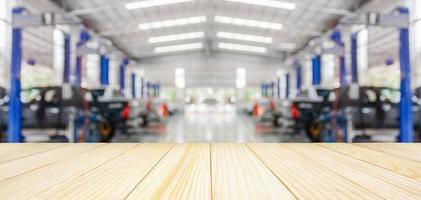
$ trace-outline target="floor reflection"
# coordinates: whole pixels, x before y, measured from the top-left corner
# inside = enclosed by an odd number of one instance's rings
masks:
[[[127,136],[120,136],[116,137],[115,142],[174,142],[178,143],[187,142],[270,142],[301,142],[306,141],[305,136],[289,135],[285,130],[274,128],[271,124],[255,123],[254,119],[236,110],[235,106],[226,106],[222,109],[211,108],[205,109],[198,109],[194,107],[186,107],[185,112],[169,118],[165,123],[153,123],[148,128],[140,129],[134,134]]]

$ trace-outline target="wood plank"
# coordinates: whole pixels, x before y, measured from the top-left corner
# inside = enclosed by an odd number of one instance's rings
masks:
[[[421,162],[421,144],[417,144],[401,143],[398,144],[394,143],[377,143],[375,144],[354,144],[356,145],[368,148],[386,153],[411,160],[419,162]]]
[[[37,194],[52,187],[57,187],[67,183],[78,177],[83,175],[100,166],[112,159],[137,146],[136,144],[115,144],[111,145],[105,145],[88,152],[83,153],[76,157],[64,160],[60,162],[49,165],[45,167],[39,168],[30,172],[13,178],[0,181],[0,186],[1,190],[0,195],[0,199],[5,199],[9,200],[16,199],[26,199],[29,197]]]
[[[151,172],[133,191],[128,197],[127,199],[211,199],[211,186],[210,163],[210,144],[177,144],[159,163]]]
[[[282,182],[280,182],[272,172],[243,144],[212,144],[211,147],[212,171],[212,181],[213,195],[214,199],[295,199],[295,198]]]
[[[13,160],[28,156],[46,151],[53,150],[53,149],[63,147],[63,144],[51,143],[35,143],[33,144],[4,144],[0,145],[0,163],[4,163]]]
[[[347,144],[319,144],[325,147],[337,151],[355,158],[389,170],[420,181],[421,179],[421,163],[397,157],[389,154],[366,148],[355,145]]]
[[[315,144],[288,144],[286,145],[282,145],[288,148],[303,155],[309,159],[334,172],[337,174],[342,176],[378,195],[385,199],[418,199],[421,195],[421,183],[407,177],[396,174],[388,170],[374,166],[364,162],[325,148],[319,146]]]
[[[63,148],[57,148],[47,151],[42,152],[18,159],[7,162],[0,164],[0,180],[8,179],[13,177],[50,164],[64,160],[70,157],[72,157],[81,153],[103,145],[104,144],[62,144]]]
[[[100,166],[94,170],[58,187],[51,187],[47,190],[34,196],[35,199],[113,199],[124,199],[137,185],[169,150],[174,145],[168,144],[143,144],[131,150]],[[98,187],[98,183],[101,183],[100,187]]]
[[[291,150],[285,146],[277,144],[247,144],[278,177],[289,189],[299,199],[383,199],[364,188],[337,174],[321,166],[317,163],[310,160],[309,158]],[[320,155],[321,158],[324,155]]]

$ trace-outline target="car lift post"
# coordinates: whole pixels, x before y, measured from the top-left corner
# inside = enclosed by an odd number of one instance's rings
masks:
[[[290,75],[288,72],[285,76],[285,83],[286,81],[285,86],[285,98],[289,98],[290,90]]]
[[[319,86],[321,83],[321,56],[319,55],[315,55],[312,59],[312,85],[315,86]]]
[[[346,81],[347,73],[347,72],[345,64],[345,60],[344,43],[342,40],[341,32],[339,31],[334,31],[331,36],[331,40],[338,46],[341,52],[339,52],[339,75],[340,87],[343,87],[347,85],[347,79]]]
[[[276,87],[277,95],[276,93],[277,99],[279,99],[281,98],[281,87],[280,86],[281,82],[281,78],[278,76],[276,80]]]
[[[124,58],[120,65],[119,72],[119,80],[120,92],[123,96],[125,93],[125,71],[126,65],[130,64],[129,63],[129,60],[126,58]]]
[[[109,58],[104,54],[103,53],[100,57],[100,84],[103,86],[108,86],[109,84]]]
[[[135,73],[131,73],[131,90],[132,98],[135,99],[136,97],[136,75]]]
[[[358,84],[358,46],[358,32],[356,32],[351,34],[351,82],[354,84]]]
[[[400,106],[400,129],[399,142],[413,142],[413,130],[412,107],[412,96],[410,78],[411,80],[410,69],[411,71],[410,60],[410,54],[409,31],[409,27],[401,27],[399,31],[400,31],[400,64],[401,72],[400,91],[401,95]],[[409,18],[409,9],[401,7],[397,9],[399,15],[408,16]]]
[[[301,63],[297,60],[295,61],[294,62],[295,67],[296,69],[296,95],[297,97],[301,95],[302,83],[302,68]]]
[[[70,63],[71,45],[71,38],[70,34],[66,33],[64,33],[64,66],[63,79],[63,83],[65,83],[66,84],[70,82]]]
[[[79,42],[77,43],[77,47],[78,51],[76,59],[76,64],[74,74],[75,78],[74,81],[74,85],[77,86],[81,86],[82,76],[82,66],[83,52],[80,51],[89,40],[90,38],[90,36],[88,32],[84,30],[85,31],[81,31],[79,37]]]
[[[145,99],[145,80],[143,76],[141,78],[140,91],[141,99]]]
[[[19,27],[13,27],[12,32],[12,44],[11,67],[11,77],[9,99],[8,127],[8,143],[16,143],[23,142],[23,136],[21,130],[22,111],[21,96],[21,84],[20,77],[21,71],[22,49],[22,29]],[[26,10],[22,7],[17,7],[12,9],[12,15],[14,16],[24,14],[22,13]]]

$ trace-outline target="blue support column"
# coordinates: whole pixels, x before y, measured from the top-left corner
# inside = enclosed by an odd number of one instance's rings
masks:
[[[103,86],[108,86],[109,84],[109,58],[105,55],[101,55],[100,60],[100,84]]]
[[[21,86],[20,75],[21,71],[22,49],[22,32],[21,28],[13,28],[12,33],[12,44],[11,67],[11,77],[9,99],[8,127],[8,142],[15,143],[22,142],[23,138],[21,130],[22,113],[21,92]],[[12,9],[12,15],[19,15],[24,12],[24,8],[20,7]]]
[[[71,62],[70,64],[71,48],[71,39],[70,34],[66,33],[64,35],[64,64],[63,81],[65,83],[70,83],[70,68]]]
[[[339,57],[339,73],[340,87],[343,87],[347,85],[347,81],[346,79],[347,75],[346,64],[345,66],[344,46],[344,42],[342,41],[341,32],[339,31],[334,31],[331,36],[331,40],[334,41],[337,46],[341,47],[342,52],[340,52]]]
[[[281,97],[281,90],[280,86],[281,82],[281,78],[279,77],[277,77],[276,85],[277,91],[277,98],[280,99]]]
[[[317,86],[321,84],[321,56],[319,55],[317,55],[312,58],[312,84],[313,86]]]
[[[296,73],[296,96],[300,96],[301,95],[302,83],[302,68],[301,64],[297,61],[295,61]]]
[[[145,97],[145,81],[143,76],[141,79],[141,83],[140,87],[141,87],[140,91],[141,99],[144,99]]]
[[[148,80],[146,83],[146,94],[148,99],[150,96],[152,96],[151,91],[151,84]]]
[[[136,98],[137,97],[136,94],[136,75],[137,74],[133,73],[131,75],[131,88],[132,98]]]
[[[289,73],[285,75],[285,83],[286,81],[285,86],[286,84],[285,89],[285,97],[288,98],[289,98],[290,92],[290,75]]]
[[[357,33],[353,33],[351,36],[351,79],[352,83],[358,83],[358,45],[357,41],[358,31]]]
[[[80,48],[83,47],[90,38],[90,36],[88,32],[86,31],[81,31],[79,40],[77,44],[78,52],[76,59],[76,64],[74,74],[75,79],[74,81],[74,85],[77,86],[81,86],[82,78],[82,66],[83,56],[81,52],[80,53]]]
[[[159,83],[157,83],[157,96],[160,97],[161,88],[161,84]]]
[[[408,28],[400,28],[400,68],[401,72],[400,91],[401,95],[400,106],[400,129],[399,142],[413,142],[413,130],[412,107],[411,81],[410,51],[409,32]],[[409,18],[409,9],[400,7],[402,8],[398,8],[398,12],[402,15],[407,15]]]
[[[120,66],[119,73],[119,80],[120,92],[123,96],[124,95],[125,85],[125,70],[126,66],[129,62],[129,60],[128,59],[124,59],[121,64]]]

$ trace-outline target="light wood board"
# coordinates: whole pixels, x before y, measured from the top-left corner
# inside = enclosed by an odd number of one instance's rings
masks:
[[[0,144],[0,199],[181,199],[392,199],[421,199],[421,144],[267,144],[253,143],[247,144],[213,143],[177,144]]]

